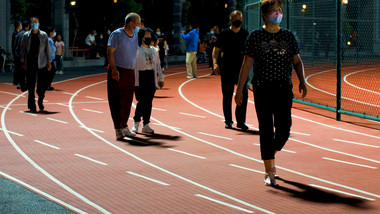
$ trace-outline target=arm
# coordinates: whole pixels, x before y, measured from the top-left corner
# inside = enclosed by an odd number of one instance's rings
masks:
[[[293,64],[298,78],[300,83],[299,84],[299,90],[300,94],[302,91],[302,98],[304,98],[306,96],[307,92],[306,84],[305,83],[304,66],[301,58],[299,54],[293,56]]]
[[[214,72],[217,74],[219,74],[220,70],[217,63],[218,61],[218,59],[220,48],[219,48],[215,46],[212,53],[212,56],[214,68]]]
[[[242,104],[243,100],[243,94],[242,92],[248,78],[249,72],[253,64],[254,60],[255,59],[246,55],[245,54],[244,59],[240,72],[238,84],[236,91],[235,100],[236,104],[240,106]]]
[[[164,75],[161,68],[161,62],[158,54],[155,50],[154,53],[154,57],[155,65],[155,69],[157,72],[159,80],[158,83],[159,88],[162,88],[164,85]]]
[[[63,42],[62,49],[62,55],[60,56],[64,57],[65,51],[65,46]]]
[[[117,81],[119,81],[120,77],[119,78],[119,73],[117,69],[115,60],[114,56],[115,48],[111,47],[113,46],[108,46],[107,49],[107,56],[110,66],[110,67],[112,71],[112,78]]]
[[[51,50],[52,52],[51,48],[52,50],[51,42],[50,42],[48,37],[47,36],[46,34],[45,52],[45,53],[47,57],[47,70],[50,71],[52,67],[51,64],[52,61],[51,56]]]

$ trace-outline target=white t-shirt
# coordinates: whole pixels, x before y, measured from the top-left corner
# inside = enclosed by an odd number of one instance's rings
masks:
[[[86,38],[85,43],[86,45],[90,46],[93,44],[89,41],[95,42],[95,36],[91,34],[89,34]]]
[[[56,55],[60,55],[61,56],[63,52],[63,50],[65,46],[64,47],[64,42],[62,41],[56,41],[55,43],[56,49],[55,55],[56,53]]]
[[[154,47],[147,48],[143,47],[139,47],[137,51],[136,57],[135,72],[135,86],[139,86],[139,71],[152,70],[154,71],[156,77],[158,76],[160,80],[160,81],[164,81],[164,75],[162,72],[161,65],[158,53]],[[158,85],[157,78],[155,78],[155,84],[158,89]]]

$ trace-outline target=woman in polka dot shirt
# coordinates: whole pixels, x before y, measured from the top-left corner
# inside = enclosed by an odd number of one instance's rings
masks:
[[[291,124],[291,112],[293,95],[292,90],[293,86],[291,81],[292,69],[294,68],[300,82],[299,87],[299,92],[302,93],[302,97],[306,97],[307,89],[305,83],[303,63],[299,54],[297,43],[293,35],[289,30],[281,28],[280,24],[283,14],[283,5],[281,0],[263,0],[260,6],[262,17],[266,25],[254,31],[248,36],[244,52],[244,61],[240,73],[238,87],[236,91],[235,101],[239,106],[242,102],[242,91],[251,67],[255,62],[254,75],[252,81],[256,111],[259,124],[261,156],[265,167],[265,177],[264,181],[266,185],[276,185],[275,176],[276,172],[275,163],[275,154],[282,149],[289,137]]]

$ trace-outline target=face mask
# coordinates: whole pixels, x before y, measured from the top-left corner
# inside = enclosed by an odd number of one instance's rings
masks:
[[[38,23],[33,23],[32,22],[31,27],[33,30],[38,30],[39,28],[39,27]]]
[[[210,31],[210,34],[213,35],[214,35],[214,31]]]
[[[112,33],[109,31],[106,33],[109,35]]]
[[[140,29],[137,25],[136,26],[133,30],[133,33],[137,35]],[[133,24],[134,24],[134,23],[133,22]]]
[[[172,32],[172,35],[174,35],[174,32]]]
[[[241,26],[242,22],[241,20],[236,20],[231,23],[234,27],[239,28]]]
[[[96,32],[93,36],[95,37],[97,35]]]
[[[148,46],[151,44],[152,38],[145,38],[145,42],[144,40],[145,45],[149,45]]]
[[[56,32],[54,32],[53,37],[56,37]]]
[[[161,32],[156,32],[156,33],[159,37],[161,34]]]
[[[103,39],[103,36],[100,36],[100,39]]]
[[[283,14],[281,13],[275,12],[271,14],[268,19],[270,19],[268,20],[274,24],[280,24],[282,20],[283,16]]]

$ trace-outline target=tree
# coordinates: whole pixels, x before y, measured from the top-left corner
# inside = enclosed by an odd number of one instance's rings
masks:
[[[30,2],[29,4],[26,0],[12,0],[11,3],[11,13],[12,17],[11,19],[13,23],[17,21],[21,21],[25,19],[26,17],[27,10],[29,7]]]

